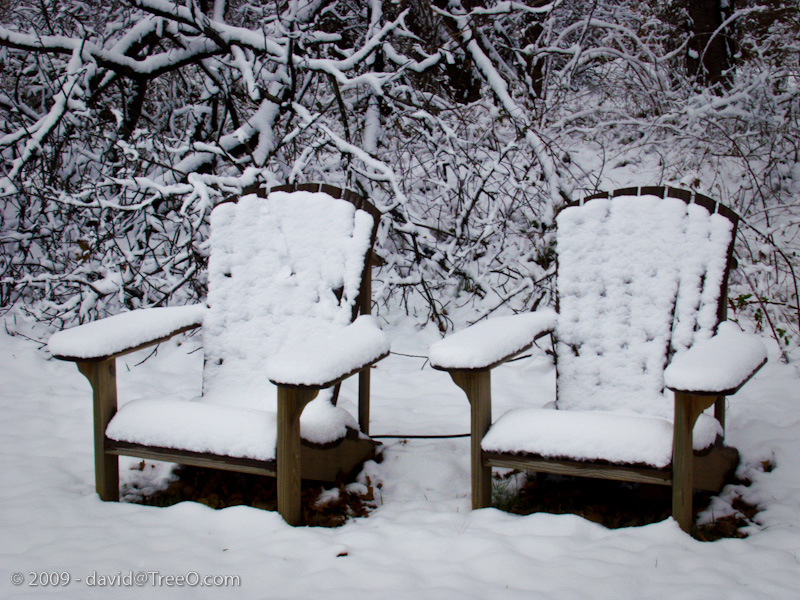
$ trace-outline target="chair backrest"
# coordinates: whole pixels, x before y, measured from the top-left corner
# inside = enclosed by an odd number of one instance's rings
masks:
[[[203,328],[205,356],[203,400],[214,403],[272,410],[275,391],[263,373],[263,363],[280,349],[288,338],[314,338],[330,328],[348,324],[357,312],[365,267],[375,235],[377,221],[370,212],[355,206],[349,199],[337,199],[324,192],[272,190],[265,198],[255,194],[244,195],[236,202],[223,203],[212,211],[208,276],[208,311]]]
[[[702,195],[671,188],[633,188],[597,195],[565,208],[557,217],[557,281],[559,317],[556,330],[557,378],[557,405],[559,409],[606,410],[671,416],[672,401],[664,395],[663,372],[672,354],[713,335],[725,312],[727,279],[738,218],[732,211]]]

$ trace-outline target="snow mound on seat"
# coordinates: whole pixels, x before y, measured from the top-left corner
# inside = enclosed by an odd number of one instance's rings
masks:
[[[109,423],[105,434],[112,440],[226,456],[267,460],[276,459],[277,417],[275,412],[209,404],[201,401],[138,400],[125,404]],[[345,437],[349,428],[357,429],[357,422],[347,410],[331,405],[329,394],[308,403],[301,416],[301,437],[311,443],[326,444],[335,442]]]
[[[601,460],[619,464],[644,464],[659,468],[667,467],[672,461],[673,425],[666,419],[635,414],[623,414],[598,411],[573,411],[522,408],[508,411],[491,427],[482,441],[483,450],[491,452],[532,453],[548,458],[565,458],[582,461]],[[714,418],[704,414],[699,418],[694,430],[694,449],[699,450],[711,447],[723,429]]]
[[[301,437],[310,442],[318,444],[325,444],[335,442],[345,437],[348,429],[358,429],[358,423],[349,412],[331,403],[330,398],[322,395],[308,404],[301,415]]]
[[[274,459],[276,450],[276,416],[274,412],[217,406],[201,402],[160,400],[140,400],[127,403],[119,410],[106,429],[106,436],[112,440],[226,456],[268,460]]]

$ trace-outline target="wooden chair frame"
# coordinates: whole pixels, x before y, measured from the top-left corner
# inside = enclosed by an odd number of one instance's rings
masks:
[[[200,327],[203,323],[197,322],[177,329],[162,337],[106,356],[86,358],[57,355],[58,359],[75,362],[78,369],[89,381],[93,394],[93,426],[96,491],[103,501],[119,501],[119,456],[126,456],[277,477],[278,511],[289,524],[296,525],[301,523],[300,489],[301,479],[332,481],[342,472],[349,472],[373,453],[377,443],[360,437],[352,431],[342,440],[333,444],[317,445],[303,441],[300,436],[300,416],[305,406],[323,389],[334,386],[355,373],[359,375],[358,418],[362,433],[369,435],[370,367],[388,354],[381,355],[343,376],[314,386],[278,385],[278,422],[276,460],[265,461],[122,442],[109,439],[104,432],[117,410],[116,358],[161,343],[180,333]],[[373,216],[374,224],[353,316],[371,314],[371,267],[373,263],[373,246],[381,213],[363,197],[351,191],[323,184],[302,184],[277,187],[270,191],[300,191],[321,192],[353,203],[357,209],[367,211]],[[243,191],[242,196],[251,193],[266,197],[263,189],[251,188]]]
[[[484,451],[480,445],[492,423],[491,388],[491,372],[493,368],[530,349],[535,340],[554,332],[544,329],[529,344],[492,364],[480,368],[462,369],[445,368],[433,364],[434,368],[448,371],[452,379],[464,392],[470,404],[471,442],[472,503],[474,509],[491,506],[492,467],[672,486],[672,514],[683,530],[690,531],[693,517],[692,498],[694,489],[719,492],[738,464],[739,456],[735,448],[724,446],[720,440],[708,451],[694,452],[692,440],[694,425],[702,412],[714,405],[716,419],[725,427],[725,397],[736,393],[765,363],[758,364],[752,372],[743,374],[741,382],[734,388],[712,392],[700,390],[675,390],[672,463],[666,468],[660,469],[641,464],[632,465],[550,458],[524,453],[501,453]],[[717,311],[720,323],[726,319],[728,274],[733,263],[733,242],[739,217],[726,207],[705,196],[680,189],[659,187],[623,188],[610,193],[596,194],[569,206],[580,205],[593,199],[623,196],[653,195],[663,198],[679,198],[688,203],[693,202],[728,218],[734,225],[728,252],[728,261]]]

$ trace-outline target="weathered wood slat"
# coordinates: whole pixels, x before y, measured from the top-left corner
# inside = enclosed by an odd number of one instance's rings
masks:
[[[276,467],[276,461],[262,461],[254,459],[224,456],[208,453],[201,453],[184,450],[128,443],[106,439],[105,450],[108,454],[168,462],[191,466],[210,468],[267,476],[275,476],[277,472]]]
[[[341,475],[347,476],[357,467],[373,455],[379,444],[371,439],[361,436],[354,430],[348,430],[348,435],[334,444],[323,446],[317,446],[301,440],[301,471],[303,479],[333,482]]]
[[[515,469],[533,472],[541,472],[562,475],[594,478],[664,485],[669,485],[673,482],[670,470],[649,469],[645,467],[635,466],[601,464],[584,462],[549,459],[527,455],[484,453],[483,457],[485,466],[491,467]]]
[[[248,458],[234,457],[210,453],[202,453],[185,450],[137,444],[112,440],[105,438],[105,454],[117,456],[127,456],[206,468],[212,468],[272,477],[277,475],[277,460],[266,461]],[[310,444],[301,439],[301,473],[303,479],[328,482],[333,482],[341,475],[347,475],[373,453],[378,444],[371,439],[359,437],[356,431],[348,429],[348,436],[334,443],[322,446]]]
[[[664,469],[649,468],[636,465],[616,465],[552,459],[532,455],[504,453],[493,453],[483,452],[484,465],[491,467],[504,468],[572,476],[667,485],[672,484],[671,466]],[[729,479],[739,462],[738,450],[720,444],[707,451],[693,453],[693,489],[718,493]]]
[[[719,494],[726,483],[730,481],[739,463],[739,453],[735,448],[724,445],[720,442],[712,448],[709,452],[695,453],[693,460],[693,486],[695,490],[701,490]]]
[[[693,519],[692,496],[694,490],[693,477],[693,458],[692,435],[695,424],[701,413],[715,403],[716,397],[691,395],[680,392],[675,392],[675,403],[672,471],[673,477],[673,499],[672,508],[673,516],[684,531],[689,531]]]
[[[366,435],[370,435],[370,398],[371,376],[371,366],[364,369],[359,373],[358,392],[358,421],[360,430]]]
[[[370,411],[370,402],[371,366],[360,371],[359,375],[358,396],[358,421],[360,429],[365,435],[369,435]],[[354,309],[359,311],[361,315],[366,315],[371,314],[372,292],[372,252],[370,252],[365,263],[362,275],[362,279],[358,302]]]

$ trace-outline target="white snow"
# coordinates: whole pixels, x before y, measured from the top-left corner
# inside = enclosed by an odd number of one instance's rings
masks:
[[[353,372],[387,354],[390,348],[389,339],[381,330],[377,319],[368,315],[357,318],[350,326],[333,330],[329,330],[314,338],[295,340],[290,340],[280,353],[270,358],[266,364],[266,375],[273,383],[291,385],[321,385],[329,384],[342,376]]]
[[[695,341],[711,337],[715,323],[719,286],[731,236],[731,223],[725,217],[710,214],[701,205],[688,205],[681,200],[621,196],[612,200],[598,199],[587,202],[584,206],[568,208],[558,215],[557,251],[559,263],[557,281],[560,303],[557,336],[559,407],[565,409],[600,410],[623,410],[671,418],[673,406],[671,395],[664,395],[664,370],[671,350],[683,350]]]
[[[218,405],[195,401],[160,399],[154,400],[144,399],[128,403],[122,407],[106,429],[106,436],[114,440],[235,457],[269,460],[276,458],[277,424],[276,412]],[[344,437],[348,428],[357,428],[357,423],[350,413],[331,404],[329,394],[319,397],[307,405],[301,416],[301,437],[317,444],[332,443]]]
[[[497,452],[527,452],[549,458],[565,458],[583,461],[601,460],[621,464],[644,464],[659,468],[667,467],[672,462],[673,424],[667,419],[636,414],[624,414],[600,411],[557,410],[537,408],[523,408],[507,412],[493,425],[482,440],[483,450]],[[715,418],[702,414],[694,430],[693,443],[695,450],[702,450],[711,446],[723,430]]]
[[[475,324],[451,335],[431,345],[428,356],[432,366],[441,369],[476,369],[485,368],[517,353],[530,345],[538,335],[554,328],[557,314],[549,308],[531,313],[492,318]]]
[[[204,401],[222,405],[274,410],[276,389],[268,380],[264,369],[270,359],[286,351],[287,345],[332,336],[349,324],[359,288],[365,253],[369,247],[372,219],[367,213],[355,210],[352,204],[320,193],[300,192],[291,193],[271,193],[268,200],[252,196],[242,198],[238,203],[219,206],[212,214],[211,244],[212,250],[209,262],[209,311],[203,327],[206,362],[204,377]],[[336,289],[341,289],[341,299],[336,294]]]
[[[265,199],[252,195],[214,209],[211,218],[208,307],[203,320],[204,367],[202,396],[194,402],[160,402],[158,398],[139,407],[134,403],[117,413],[108,425],[107,434],[115,440],[233,456],[274,458],[276,434],[274,430],[277,388],[269,382],[269,373],[304,384],[327,383],[388,352],[388,339],[368,317],[348,327],[359,288],[365,255],[369,248],[373,218],[344,200],[335,200],[326,194],[305,192],[277,192]],[[323,391],[301,414],[301,435],[308,441],[323,444],[341,439],[356,422],[346,410],[330,405],[332,390]],[[266,368],[274,358],[270,373]]]
[[[113,440],[229,456],[268,460],[274,459],[276,451],[276,412],[220,406],[199,402],[165,399],[144,399],[128,403],[122,407],[106,429],[106,435]]]
[[[671,463],[674,407],[672,393],[665,393],[664,369],[671,349],[697,348],[678,356],[670,381],[695,384],[710,392],[735,389],[767,356],[762,344],[725,323],[720,327],[721,338],[708,342],[716,324],[717,305],[732,235],[732,223],[724,217],[710,214],[706,208],[674,199],[622,195],[613,199],[596,199],[560,212],[557,232],[559,315],[548,313],[544,321],[535,321],[536,314],[490,319],[433,344],[429,353],[432,366],[440,368],[472,368],[489,366],[529,344],[536,332],[555,327],[558,359],[557,410],[527,409],[506,414],[492,426],[482,441],[483,449],[501,452],[527,452],[545,456],[665,467]],[[722,428],[714,418],[704,414],[695,427],[694,444],[698,450],[713,444]],[[701,371],[700,358],[708,362],[708,371]],[[741,342],[739,351],[732,345]]]
[[[55,333],[49,340],[47,348],[54,356],[91,359],[109,356],[167,336],[185,327],[202,324],[207,307],[200,305],[167,307],[143,309],[120,314]]]
[[[754,336],[746,334],[734,323],[725,322],[720,324],[716,335],[710,339],[699,342],[688,350],[675,356],[665,371],[665,385],[671,389],[685,391],[716,392],[734,390],[767,359],[767,350],[761,340]]]
[[[433,600],[539,599],[656,600],[725,598],[729,600],[794,600],[800,587],[800,502],[800,377],[795,366],[772,360],[735,396],[729,398],[726,439],[743,454],[739,474],[752,479],[752,486],[728,486],[713,507],[716,514],[724,513],[738,494],[762,507],[748,538],[705,543],[691,539],[671,520],[644,527],[611,530],[573,515],[513,515],[493,509],[470,511],[469,440],[385,440],[384,461],[366,465],[371,485],[382,480],[377,508],[369,518],[353,520],[337,530],[287,526],[277,513],[246,507],[213,510],[191,502],[163,508],[100,501],[94,490],[91,393],[88,384],[71,363],[52,360],[27,339],[0,334],[0,531],[0,562],[3,572],[0,595],[10,600],[51,595],[65,599],[128,598],[210,599],[233,596],[251,600],[291,598]],[[440,434],[465,432],[469,426],[469,404],[447,375],[423,366],[425,360],[392,355],[372,369],[372,429],[374,433]],[[141,351],[118,359],[120,403],[145,397],[186,399],[198,394],[203,360],[198,336],[160,345],[158,356],[139,364],[149,352]],[[493,371],[495,415],[526,405],[542,406],[553,399],[555,372],[547,357],[540,354],[502,366]],[[241,583],[235,588],[154,585],[151,577],[145,586],[91,586],[74,580],[96,573],[111,576],[141,571],[169,575],[238,575]],[[395,310],[385,315],[395,352],[419,356],[439,335],[434,326],[421,330]],[[152,473],[164,471],[133,459],[121,459],[121,475],[129,495],[131,484],[154,485]],[[32,571],[71,573],[71,585],[47,590],[29,587]],[[351,410],[355,407],[356,381],[344,382],[339,404]],[[12,586],[10,576],[18,571],[26,579],[24,586]],[[767,473],[759,465],[769,459],[777,466]]]
[[[332,404],[330,398],[329,389],[318,395],[315,399],[306,406],[301,415],[301,438],[317,444],[327,444],[344,438],[347,433],[348,428],[358,430],[358,423],[348,410]]]
[[[728,219],[718,215],[709,215],[705,208],[697,205],[689,205],[687,213],[686,235],[687,241],[681,246],[683,251],[676,258],[680,263],[679,288],[676,300],[675,315],[671,340],[671,350],[678,352],[687,349],[698,341],[706,339],[711,336],[718,320],[717,307],[719,292],[727,261],[727,247],[731,240],[732,224]]]

